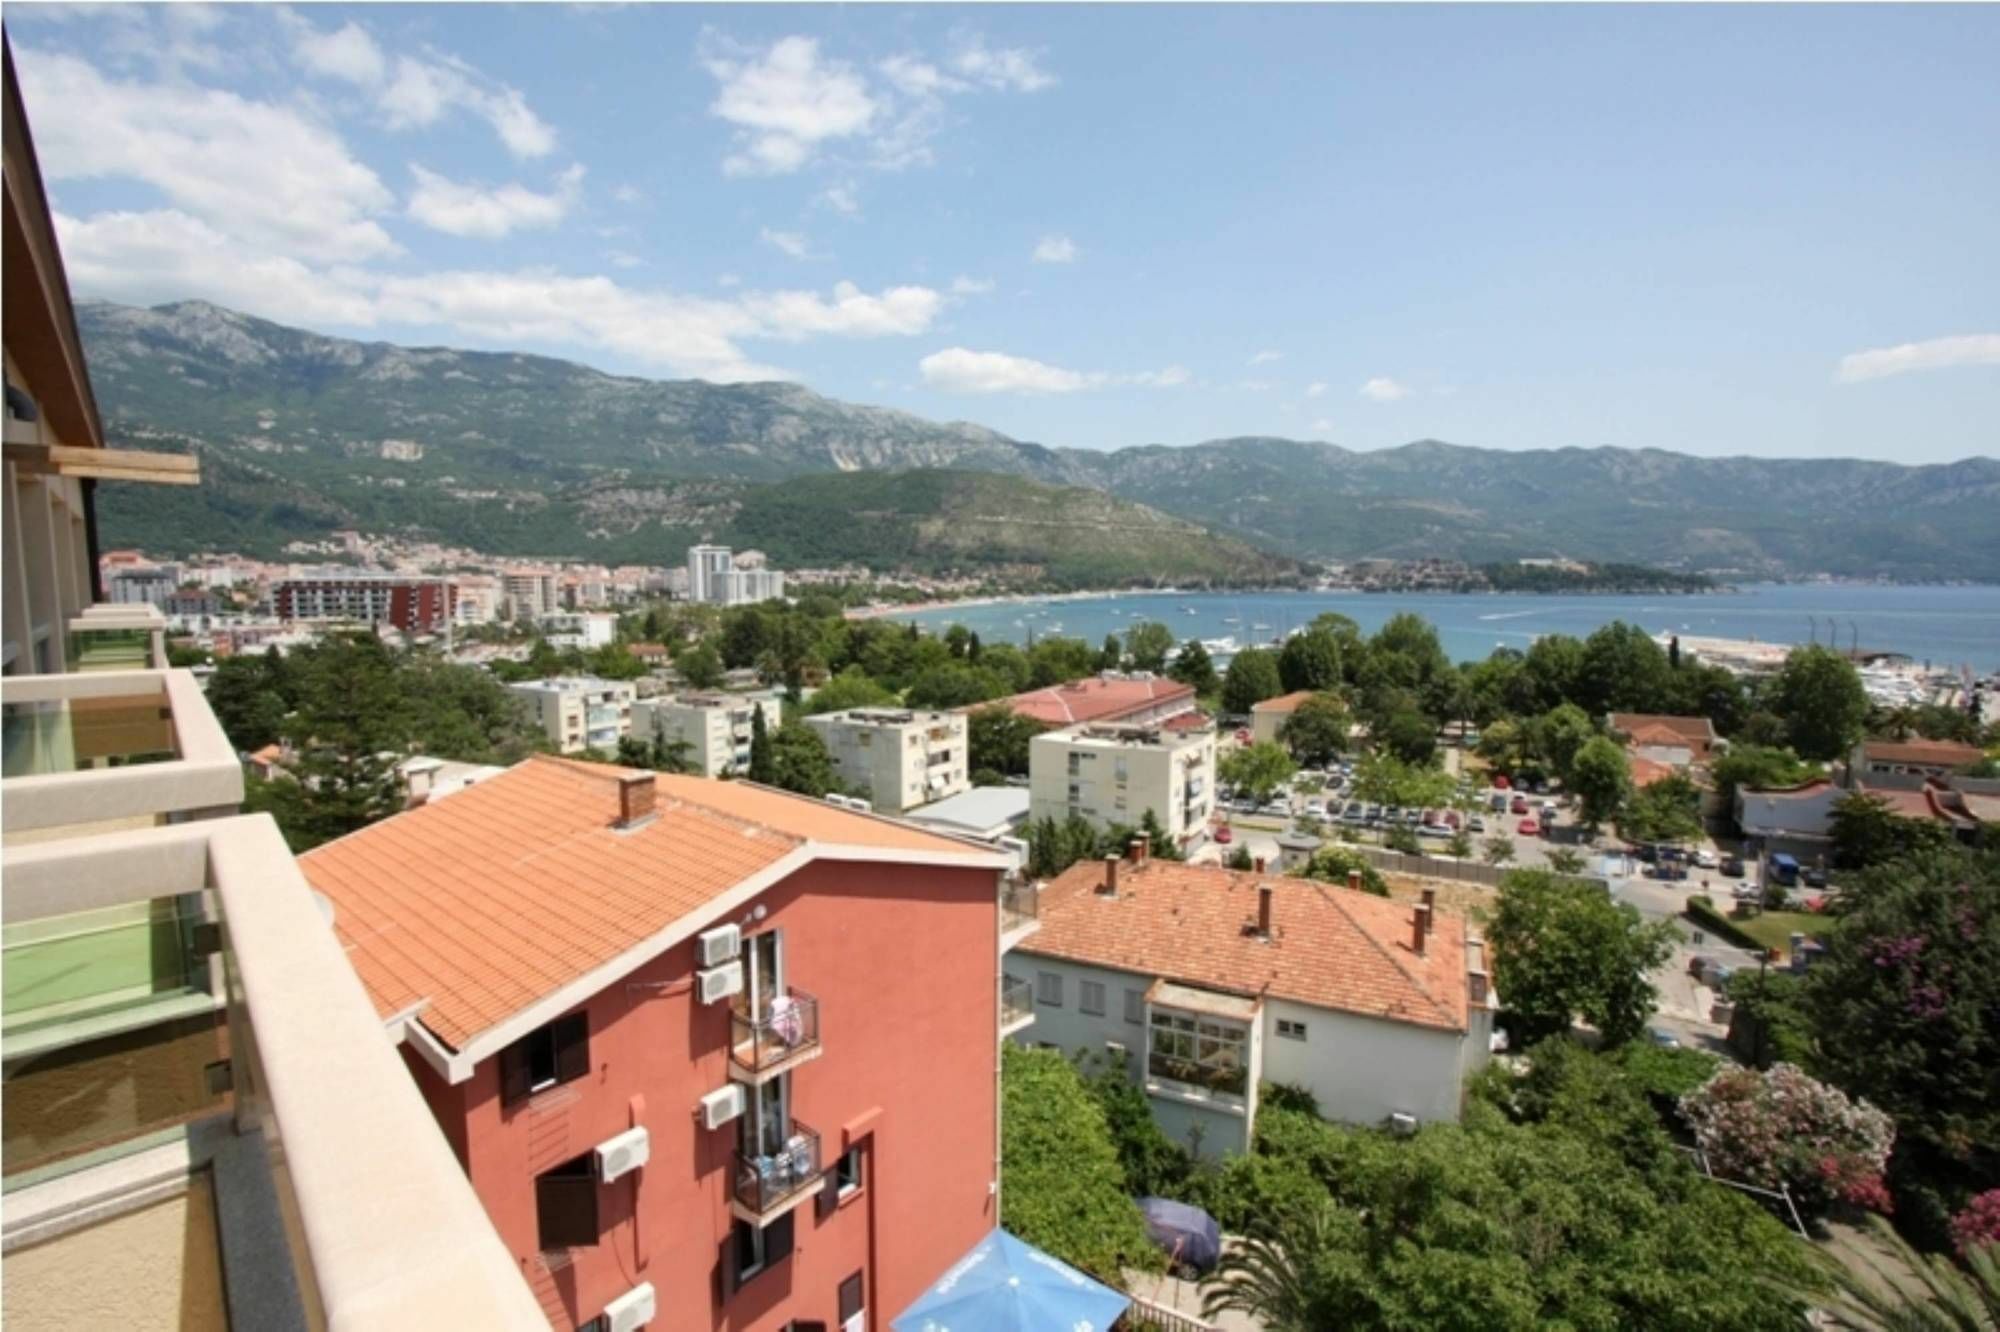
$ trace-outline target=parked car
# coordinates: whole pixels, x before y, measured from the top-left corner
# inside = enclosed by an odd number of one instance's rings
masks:
[[[1462,827],[1464,822],[1464,817],[1457,810],[1445,810],[1440,812],[1439,822],[1449,830],[1455,831]]]
[[[1706,848],[1699,848],[1692,854],[1692,863],[1699,868],[1708,869],[1717,869],[1718,861],[1714,852]]]
[[[1735,855],[1726,855],[1720,859],[1719,872],[1726,877],[1739,878],[1745,873],[1745,865],[1741,858]]]
[[[1798,881],[1800,868],[1794,856],[1780,853],[1771,855],[1768,862],[1770,877],[1777,883],[1787,886],[1794,886]]]
[[[1252,740],[1252,734],[1250,730],[1246,729],[1238,729],[1235,733],[1235,738],[1238,743],[1243,744],[1249,744]]]
[[[1434,838],[1449,838],[1452,834],[1452,830],[1439,824],[1427,822],[1420,825],[1416,830],[1419,837]]]
[[[1488,801],[1488,810],[1497,813],[1506,813],[1509,805],[1509,799],[1505,794],[1494,793]]]
[[[1511,812],[1515,815],[1529,815],[1531,811],[1531,806],[1525,796],[1517,795],[1511,801]]]
[[[1809,888],[1824,889],[1829,886],[1828,876],[1825,870],[1817,867],[1804,869],[1802,876],[1804,885]]]
[[[1227,824],[1215,827],[1213,831],[1213,840],[1222,845],[1230,845],[1233,841],[1233,831]]]
[[[1492,778],[1492,785],[1495,790],[1504,791],[1510,789],[1510,778],[1504,774],[1495,774]]]
[[[1681,1042],[1675,1034],[1661,1027],[1651,1027],[1648,1031],[1649,1038],[1655,1046],[1665,1049],[1680,1049]]]
[[[1706,970],[1717,965],[1717,959],[1703,955],[1695,955],[1690,958],[1688,965],[1689,974],[1698,978],[1702,977]]]
[[[1756,886],[1749,884],[1739,884],[1732,891],[1732,896],[1736,902],[1756,902],[1761,900],[1762,893]]]
[[[1467,825],[1469,832],[1477,834],[1487,832],[1487,825],[1483,817],[1475,814],[1470,817]]]
[[[1520,835],[1533,837],[1541,834],[1541,826],[1535,818],[1531,816],[1521,819],[1517,826],[1517,831]]]
[[[1313,799],[1307,801],[1304,807],[1304,814],[1310,817],[1324,820],[1327,816],[1327,806],[1323,800]]]

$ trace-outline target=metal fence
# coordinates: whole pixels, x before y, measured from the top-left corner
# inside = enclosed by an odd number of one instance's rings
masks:
[[[1114,1326],[1120,1332],[1218,1332],[1216,1325],[1136,1295],[1129,1295],[1131,1306]]]
[[[1515,867],[1490,865],[1478,862],[1410,854],[1359,843],[1341,843],[1342,848],[1360,853],[1377,868],[1386,872],[1495,886]],[[1559,876],[1569,882],[1586,885],[1607,892],[1609,884],[1604,878],[1585,876]]]

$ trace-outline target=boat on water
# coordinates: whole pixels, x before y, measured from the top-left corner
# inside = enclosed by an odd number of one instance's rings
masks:
[[[1272,627],[1269,623],[1257,622],[1250,626],[1252,630],[1267,630]]]
[[[1221,622],[1224,624],[1236,625],[1240,625],[1242,622],[1240,617],[1224,617]]]

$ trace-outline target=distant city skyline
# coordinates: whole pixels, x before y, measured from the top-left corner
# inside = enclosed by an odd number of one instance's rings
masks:
[[[1647,446],[1703,455],[1850,456],[1923,464],[2000,451],[2000,272],[1990,231],[2000,198],[1992,156],[2000,14],[1987,7],[1061,7],[11,6],[7,26],[76,294],[145,304],[198,298],[333,335],[545,354],[649,378],[792,379],[828,396],[979,423],[1027,441],[1096,448],[1271,434],[1374,450],[1428,437],[1482,447]]]

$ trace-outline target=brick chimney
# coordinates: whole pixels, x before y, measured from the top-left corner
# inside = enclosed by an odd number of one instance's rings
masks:
[[[1115,855],[1105,855],[1104,860],[1104,876],[1096,891],[1098,895],[1115,897],[1117,894],[1120,858]]]
[[[1413,913],[1412,924],[1411,945],[1413,952],[1421,956],[1425,953],[1426,938],[1428,931],[1428,908],[1418,904]]]
[[[1349,869],[1347,883],[1348,890],[1359,892],[1363,891],[1363,877],[1360,869]]]
[[[1267,940],[1272,936],[1272,920],[1275,890],[1271,884],[1265,883],[1258,886],[1258,914],[1257,933]]]
[[[1421,902],[1428,916],[1427,929],[1434,926],[1435,914],[1436,889],[1427,887],[1421,891]]]
[[[1144,865],[1149,857],[1150,847],[1149,839],[1142,835],[1136,835],[1129,839],[1127,846],[1128,859],[1135,865]]]
[[[1253,858],[1253,868],[1255,873],[1263,873],[1266,868],[1266,858],[1262,856],[1257,856]]]
[[[656,789],[655,774],[651,772],[639,772],[620,776],[618,780],[619,806],[619,817],[614,827],[623,830],[635,828],[650,820],[656,812]]]

